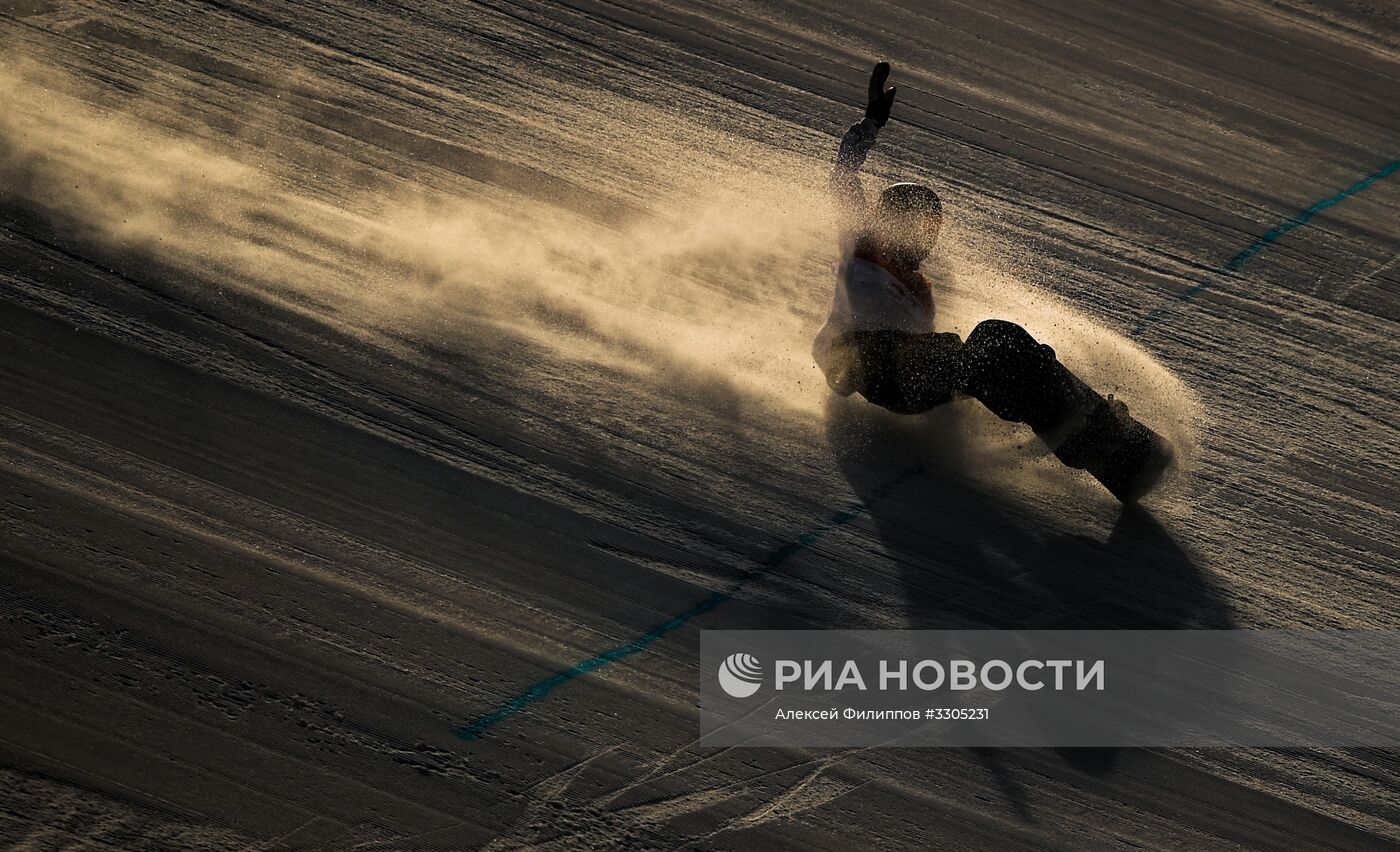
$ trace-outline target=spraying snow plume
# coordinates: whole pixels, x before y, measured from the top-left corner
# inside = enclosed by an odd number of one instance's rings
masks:
[[[834,232],[823,193],[829,152],[785,153],[671,117],[655,138],[613,132],[608,125],[572,127],[554,170],[583,184],[620,187],[632,214],[606,219],[570,211],[522,187],[466,180],[445,188],[399,178],[356,179],[343,164],[328,162],[325,144],[311,140],[298,147],[295,117],[283,116],[277,146],[263,144],[259,133],[222,133],[205,126],[178,127],[179,106],[80,82],[38,62],[14,62],[0,71],[8,108],[0,113],[0,167],[5,201],[43,210],[78,237],[115,251],[144,253],[189,274],[185,297],[198,300],[228,286],[388,347],[415,339],[470,353],[475,334],[509,335],[543,348],[561,361],[697,386],[721,385],[764,411],[780,409],[817,419],[829,393],[808,352],[829,303]],[[1201,414],[1188,389],[1136,345],[1097,326],[1061,301],[963,247],[954,212],[934,273],[940,327],[966,334],[978,320],[994,316],[1023,324],[1093,386],[1127,400],[1135,415],[1186,448]],[[989,416],[973,418],[988,450],[1024,461],[1026,434]],[[579,151],[590,133],[632,172],[614,175]],[[594,92],[613,116],[646,108]],[[477,140],[509,152],[510,139]]]

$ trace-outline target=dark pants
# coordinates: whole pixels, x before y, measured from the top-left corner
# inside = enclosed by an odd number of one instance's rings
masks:
[[[1028,424],[1066,465],[1088,470],[1122,500],[1131,500],[1139,475],[1161,440],[1144,426],[1128,416],[1126,406],[1098,394],[1059,362],[1052,348],[1038,342],[1017,323],[989,319],[976,326],[965,342],[953,333],[914,334],[889,330],[850,332],[835,340],[823,369],[831,386],[840,393],[858,392],[872,403],[901,414],[921,413],[952,400],[957,391],[976,398],[1001,419]]]
[[[1000,320],[980,322],[964,342],[954,333],[915,334],[889,330],[847,332],[833,343],[829,363],[823,366],[831,386],[841,392],[858,392],[870,402],[898,413],[921,413],[951,400],[957,391],[974,397],[1003,420],[1025,423],[1044,436],[1096,407],[1103,399],[1059,363],[1052,348],[1038,342],[1018,324]]]

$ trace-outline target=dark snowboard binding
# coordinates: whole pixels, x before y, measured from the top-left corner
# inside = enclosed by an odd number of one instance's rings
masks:
[[[1175,457],[1164,438],[1130,416],[1124,402],[1101,396],[1059,363],[1052,348],[1038,342],[1018,324],[990,319],[977,325],[960,351],[958,383],[963,391],[979,400],[1001,419],[1027,423],[1065,465],[1086,470],[1123,503],[1133,502],[1154,488]]]

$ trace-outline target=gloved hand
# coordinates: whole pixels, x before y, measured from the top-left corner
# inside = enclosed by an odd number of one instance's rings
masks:
[[[890,72],[890,66],[888,62],[880,62],[875,65],[870,78],[868,98],[865,117],[875,123],[877,127],[883,127],[889,118],[897,87],[892,86],[886,90],[885,84]]]

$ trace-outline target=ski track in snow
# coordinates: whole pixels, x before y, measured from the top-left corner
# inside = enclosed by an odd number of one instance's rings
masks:
[[[1042,848],[1389,849],[1400,837],[1400,765],[1389,750],[699,750],[693,743],[697,627],[1394,627],[1397,598],[1396,254],[1400,183],[1376,162],[1400,148],[1400,26],[1389,11],[1294,0],[896,5],[589,0],[456,3],[0,0],[0,533],[6,578],[0,642],[0,839],[15,845],[144,848]],[[830,235],[820,188],[839,133],[858,115],[864,73],[876,54],[893,60],[901,101],[868,166],[867,187],[892,178],[931,180],[953,213],[936,275],[941,326],[965,332],[988,314],[1022,320],[1095,383],[1187,443],[1187,474],[1133,513],[971,404],[901,419],[830,399],[806,352],[829,298]],[[1348,187],[1263,231],[1322,187]]]
[[[1237,272],[1250,260],[1293,229],[1306,225],[1316,214],[1344,201],[1400,170],[1400,160],[1394,160],[1341,191],[1311,204],[1295,216],[1272,228],[1234,256],[1222,267],[1216,271],[1216,275]],[[1168,310],[1175,304],[1189,302],[1214,284],[1214,278],[1208,276],[1166,305],[1152,311],[1133,327],[1129,333],[1129,337],[1138,337],[1154,323],[1162,321]]]

